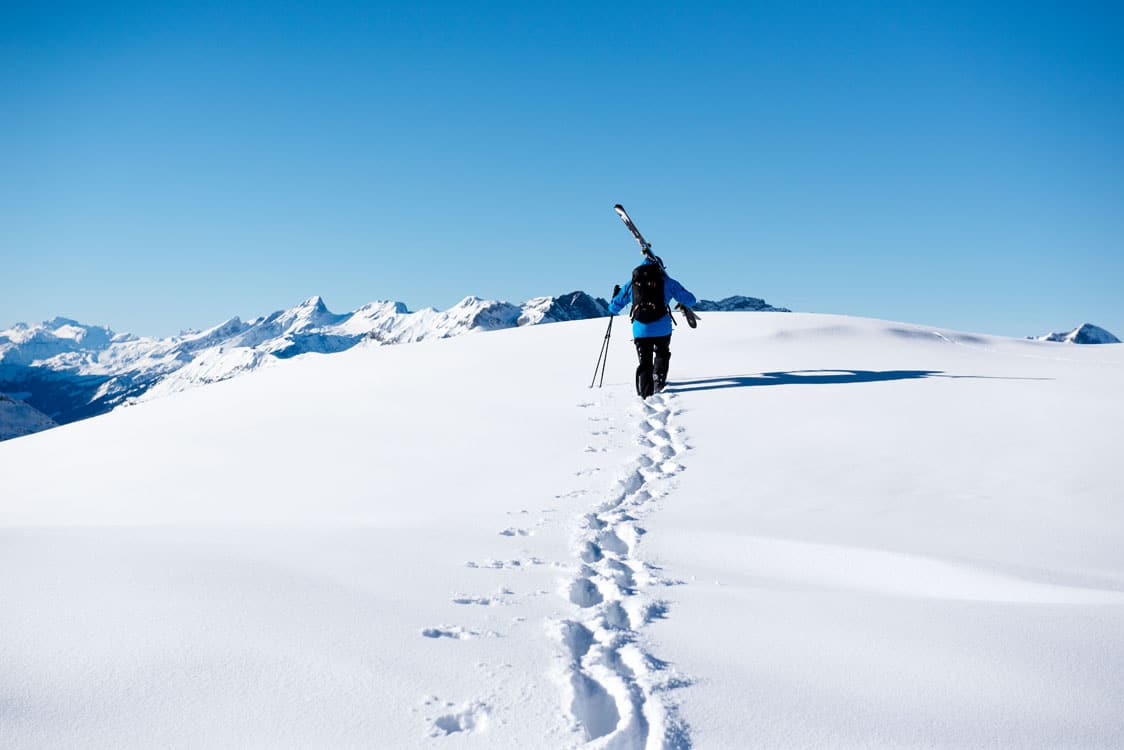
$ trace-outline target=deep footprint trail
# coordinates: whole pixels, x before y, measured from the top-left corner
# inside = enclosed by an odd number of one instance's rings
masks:
[[[647,592],[674,583],[662,577],[658,568],[639,559],[636,551],[645,531],[640,523],[671,490],[671,479],[684,468],[677,460],[688,448],[676,423],[675,395],[659,393],[638,405],[636,438],[641,451],[625,468],[604,499],[581,518],[574,545],[576,572],[563,583],[562,593],[577,610],[576,615],[551,624],[561,648],[564,664],[561,674],[564,706],[584,734],[590,748],[661,750],[688,748],[691,744],[687,726],[679,719],[668,691],[687,682],[647,649],[641,630],[654,619],[669,616],[667,602]]]

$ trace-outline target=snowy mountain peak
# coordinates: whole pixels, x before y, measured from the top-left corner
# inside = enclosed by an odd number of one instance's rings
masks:
[[[1121,343],[1118,338],[1106,330],[1090,323],[1086,323],[1068,332],[1058,332],[1032,338],[1041,341],[1059,342],[1081,344],[1104,344]]]
[[[468,295],[455,305],[453,307],[468,307],[477,306],[481,304],[486,304],[492,302],[489,300],[485,300],[475,295]]]
[[[373,317],[381,315],[402,314],[407,314],[410,312],[408,308],[404,303],[396,301],[373,301],[362,306],[355,311],[354,316],[369,317]]]
[[[32,325],[19,323],[9,329],[0,331],[0,364],[26,364],[68,353],[102,350],[109,346],[115,335],[110,329],[99,326],[86,326],[66,318],[58,317],[50,321]]]
[[[522,311],[519,307],[506,302],[484,299],[471,295],[464,298],[445,313],[450,322],[469,328],[488,330],[494,330],[502,328],[514,327]]]
[[[74,327],[78,327],[82,325],[78,321],[60,316],[57,316],[50,321],[46,321],[42,324],[48,328],[53,330],[69,326]]]
[[[307,299],[295,307],[282,312],[277,320],[292,321],[299,327],[332,325],[346,318],[350,315],[335,315],[329,311],[322,297],[317,295]]]
[[[576,291],[571,293],[555,297],[540,297],[529,300],[523,306],[523,312],[518,320],[518,325],[522,326],[608,316],[607,302],[603,299],[593,297],[583,291]]]
[[[320,295],[315,295],[306,299],[294,309],[306,309],[318,313],[329,312],[323,299]]]

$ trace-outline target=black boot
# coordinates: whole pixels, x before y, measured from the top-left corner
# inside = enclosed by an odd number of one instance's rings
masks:
[[[639,365],[636,371],[636,389],[639,396],[645,398],[651,396],[654,391],[653,375],[655,371],[653,361],[656,339],[651,337],[641,337],[634,340],[638,355]]]
[[[671,353],[669,349],[670,336],[665,338],[661,337],[655,341],[654,352],[654,390],[658,392],[662,391],[666,385]]]
[[[638,395],[642,398],[647,398],[653,394],[655,388],[654,384],[652,367],[641,362],[636,371],[636,388]]]

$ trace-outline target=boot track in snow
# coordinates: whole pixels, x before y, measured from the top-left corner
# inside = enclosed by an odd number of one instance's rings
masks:
[[[678,717],[667,691],[687,683],[666,664],[650,654],[641,631],[651,620],[668,616],[668,603],[646,593],[644,589],[675,583],[662,578],[657,567],[639,560],[635,552],[644,532],[640,520],[655,509],[653,501],[667,494],[670,478],[683,469],[676,459],[688,448],[674,423],[677,413],[672,394],[657,394],[640,405],[638,442],[643,450],[626,468],[605,499],[582,517],[575,543],[577,570],[563,585],[562,592],[579,611],[574,617],[551,623],[565,662],[561,675],[564,708],[584,733],[589,747],[646,750],[681,749],[691,747],[687,726]]]

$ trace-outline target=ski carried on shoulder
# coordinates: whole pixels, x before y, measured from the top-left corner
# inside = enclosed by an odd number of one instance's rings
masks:
[[[643,254],[648,255],[651,251],[651,244],[646,241],[633,222],[621,204],[616,204],[613,209],[619,216],[641,246],[641,250]]]
[[[662,269],[666,270],[662,261],[659,257],[654,255],[651,250],[651,244],[647,242],[627,213],[622,204],[615,204],[614,210],[622,220],[640,245],[642,254],[647,258],[658,264]]]
[[[613,208],[640,245],[642,254],[647,258],[658,264],[661,269],[666,273],[666,268],[662,260],[651,252],[651,244],[647,242],[621,204],[616,204]],[[684,316],[689,327],[693,329],[697,327],[699,316],[695,311],[684,305],[680,304],[676,307]]]

